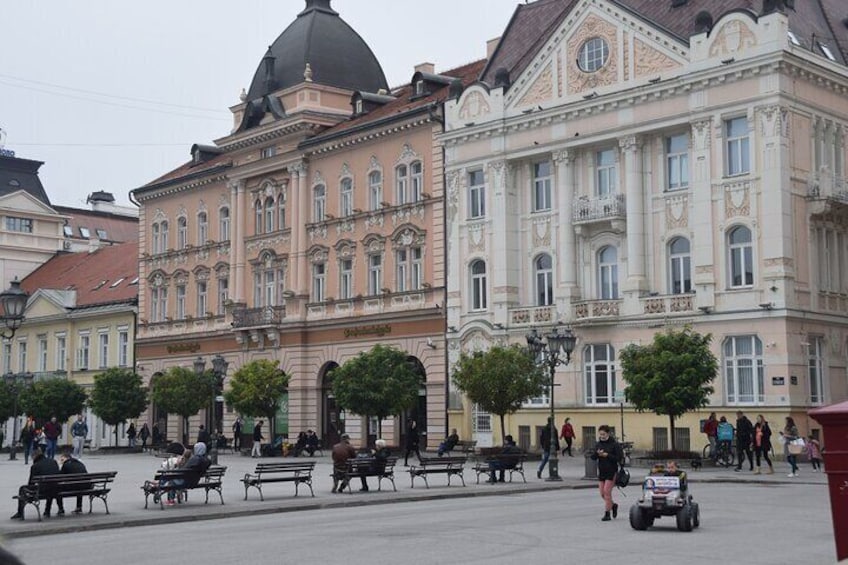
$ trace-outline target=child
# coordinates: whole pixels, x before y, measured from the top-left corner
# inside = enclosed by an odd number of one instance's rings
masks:
[[[809,434],[806,445],[807,455],[811,463],[813,472],[818,472],[821,468],[821,449],[819,441],[815,439],[812,435]]]

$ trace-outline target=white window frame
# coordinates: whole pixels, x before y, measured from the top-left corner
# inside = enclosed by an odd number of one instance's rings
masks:
[[[313,291],[312,301],[317,303],[325,301],[326,293],[326,263],[315,263],[312,265]]]
[[[196,313],[197,318],[204,318],[208,309],[208,282],[204,280],[202,281],[197,281],[196,286],[197,290]]]
[[[409,249],[410,253],[411,268],[410,279],[410,290],[419,290],[422,288],[424,280],[424,251],[422,247],[418,246]]]
[[[728,119],[724,122],[726,138],[725,144],[726,162],[726,176],[736,176],[749,174],[751,166],[750,135],[750,129],[747,117],[742,116]],[[744,134],[738,132],[734,135],[733,133],[734,125],[744,124],[745,128]]]
[[[616,378],[616,353],[614,347],[610,344],[590,344],[585,346],[583,351],[584,367],[584,385],[585,389],[584,399],[587,406],[607,405],[616,404],[615,394],[617,385]],[[604,396],[599,395],[599,379],[605,379],[604,383],[608,393]]]
[[[373,253],[368,255],[368,294],[371,296],[376,296],[382,293],[383,271],[383,253]]]
[[[669,294],[685,294],[692,292],[691,259],[691,243],[686,237],[675,237],[668,243]],[[685,249],[679,249],[675,250],[676,245],[685,241]]]
[[[287,195],[287,191],[281,191],[279,195],[277,200],[278,212],[278,230],[281,231],[285,230],[287,227],[286,215]]]
[[[188,224],[187,217],[182,216],[178,218],[177,247],[179,249],[185,249],[188,245]]]
[[[177,284],[175,288],[175,319],[182,320],[186,318],[186,305],[187,289],[185,284]]]
[[[409,249],[405,248],[395,250],[396,276],[396,292],[406,292],[408,289],[408,284],[410,261],[410,256]]]
[[[476,219],[486,217],[485,175],[482,169],[468,171],[468,219]]]
[[[228,207],[223,207],[219,209],[219,241],[228,241],[230,238],[230,213]]]
[[[400,164],[395,169],[396,201],[396,205],[403,205],[411,201],[409,198],[409,167],[405,164]]]
[[[825,385],[826,381],[825,377],[824,346],[824,339],[819,336],[809,336],[807,347],[808,383],[810,394],[809,400],[811,405],[822,405],[826,403],[827,397]]]
[[[38,336],[38,366],[37,370],[40,372],[46,372],[48,364],[48,340],[46,335],[41,335],[43,336]]]
[[[410,174],[411,202],[416,202],[423,199],[424,189],[423,164],[421,161],[415,161],[410,164],[409,170]]]
[[[109,335],[108,331],[100,331],[98,334],[98,369],[104,369],[108,367],[109,355]]]
[[[585,41],[581,46],[578,55],[578,66],[580,70],[586,73],[593,73],[604,67],[609,59],[610,53],[609,45],[602,37],[593,37]]]
[[[268,196],[265,200],[264,205],[264,233],[269,234],[274,232],[275,228],[274,224],[277,213],[276,205],[273,197]]]
[[[595,172],[596,188],[596,195],[600,198],[607,198],[617,193],[618,182],[617,175],[616,150],[613,147],[597,151],[595,156],[596,160]]]
[[[160,235],[161,240],[160,247],[160,252],[164,253],[169,250],[169,224],[166,220],[159,223],[161,232]]]
[[[690,183],[689,156],[689,136],[685,133],[681,133],[665,137],[666,169],[666,187],[667,191],[683,190],[688,188]],[[681,138],[684,140],[683,147],[675,147],[675,144],[680,142]]]
[[[66,334],[62,333],[60,334],[56,334],[56,361],[55,365],[57,371],[65,371],[67,366],[67,338]]]
[[[753,233],[749,227],[742,225],[733,226],[728,232],[727,237],[728,269],[729,281],[728,282],[729,288],[733,289],[740,288],[749,288],[753,286],[755,276],[753,252]],[[743,231],[747,233],[748,238],[747,241],[741,241],[733,242],[734,235]],[[746,267],[750,267],[750,273],[746,272]],[[750,274],[750,280],[748,280],[747,274]],[[738,277],[739,282],[735,282]]]
[[[218,315],[226,315],[226,305],[229,295],[228,279],[224,277],[219,277],[217,287],[218,307],[217,311]]]
[[[118,327],[118,367],[129,367],[129,329],[126,327]]]
[[[604,300],[617,300],[619,296],[618,257],[618,249],[612,245],[606,245],[597,251],[598,281],[598,298]],[[608,250],[614,254],[612,260],[605,256]]]
[[[725,394],[727,405],[751,406],[763,404],[765,400],[764,389],[764,374],[762,342],[757,335],[728,336],[722,346]],[[751,394],[743,400],[740,393],[742,381],[744,371],[750,371],[750,382]],[[746,341],[750,347],[751,353],[739,353],[739,349]]]
[[[160,253],[160,227],[159,223],[153,223],[151,227],[151,253],[154,254]]]
[[[535,296],[535,306],[549,306],[554,303],[553,290],[554,286],[553,271],[553,260],[551,255],[547,253],[542,253],[535,257],[533,261],[533,265]],[[546,268],[543,263],[547,259],[548,265]]]
[[[354,207],[353,204],[353,179],[349,177],[346,177],[340,180],[340,189],[339,212],[340,217],[346,217],[352,215]]]
[[[90,332],[87,331],[78,333],[79,345],[77,352],[76,365],[78,370],[87,370],[90,366]]]
[[[348,300],[353,298],[353,259],[348,258],[339,260],[339,298],[343,300]]]
[[[320,184],[313,187],[313,222],[322,222],[325,220],[326,212],[326,185]]]
[[[470,263],[469,267],[470,287],[470,311],[483,311],[488,309],[487,266],[486,262],[481,259],[476,259]],[[482,270],[476,268],[482,266]]]
[[[12,342],[4,339],[3,348],[3,374],[12,373]]]
[[[369,188],[369,207],[371,211],[376,211],[381,209],[383,200],[382,195],[382,172],[377,170],[370,172],[368,176]]]
[[[197,217],[198,229],[198,238],[197,245],[204,245],[209,238],[208,235],[208,214],[205,212],[200,212]]]
[[[254,203],[254,213],[255,231],[255,235],[260,235],[264,233],[264,209],[262,199],[258,197]]]
[[[27,358],[28,350],[26,338],[19,338],[17,344],[18,342],[18,357],[17,355],[18,372],[27,372],[27,364],[28,360]]]
[[[552,211],[552,167],[550,161],[543,161],[532,164],[533,180],[533,194],[532,211],[535,213]],[[547,174],[544,174],[544,167],[547,167]]]

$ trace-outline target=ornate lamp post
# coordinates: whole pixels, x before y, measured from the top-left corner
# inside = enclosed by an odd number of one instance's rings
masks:
[[[15,278],[10,284],[9,288],[0,294],[0,324],[2,324],[2,328],[0,328],[0,338],[5,339],[11,339],[23,322],[25,318],[24,313],[29,295],[20,288],[20,282]]]
[[[549,388],[551,439],[549,447],[549,453],[548,468],[549,472],[548,481],[562,481],[558,473],[558,453],[555,446],[557,434],[554,411],[554,379],[557,366],[564,366],[569,363],[576,344],[576,337],[570,329],[566,328],[563,333],[559,333],[561,328],[557,327],[544,336],[546,343],[534,328],[526,336],[528,348],[540,366],[548,368],[550,377]]]
[[[214,377],[212,394],[207,419],[207,426],[210,436],[210,445],[208,451],[212,464],[218,464],[217,453],[218,434],[222,417],[222,404],[219,399],[223,392],[223,386],[224,378],[227,372],[229,364],[223,356],[216,354],[212,360],[212,370]],[[203,374],[205,371],[206,361],[201,357],[197,357],[193,364],[194,370],[197,374]]]
[[[32,384],[34,377],[33,373],[8,373],[2,376],[9,389],[13,399],[13,426],[12,435],[10,439],[10,453],[9,460],[16,460],[16,444],[18,437],[17,423],[18,421],[18,403],[21,392]]]

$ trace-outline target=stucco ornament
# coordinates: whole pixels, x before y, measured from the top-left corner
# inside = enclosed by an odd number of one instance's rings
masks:
[[[541,102],[550,101],[553,97],[553,63],[549,63],[523,96],[516,105],[517,107],[535,105]]]
[[[459,117],[463,120],[471,120],[489,114],[491,111],[490,107],[483,94],[478,91],[471,91],[465,98],[459,110]]]
[[[666,198],[666,229],[671,230],[684,228],[688,227],[688,196],[680,196]]]
[[[734,19],[725,23],[719,30],[709,51],[710,57],[733,55],[743,50],[752,48],[757,45],[757,40],[756,36],[748,26],[742,21],[738,19]]]

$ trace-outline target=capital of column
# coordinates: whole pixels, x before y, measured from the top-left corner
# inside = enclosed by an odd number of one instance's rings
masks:
[[[245,181],[243,180],[232,180],[228,181],[227,186],[231,191],[235,192],[241,189],[244,189],[245,185]]]
[[[307,173],[308,165],[303,161],[301,161],[289,167],[290,174],[294,177],[305,177]]]
[[[625,152],[634,152],[640,149],[642,145],[642,138],[636,135],[630,135],[619,139],[619,148]]]
[[[712,118],[708,116],[708,118],[690,123],[692,131],[692,141],[693,149],[698,150],[705,150],[709,148],[711,143],[712,122]]]
[[[558,165],[560,164],[569,165],[573,163],[576,158],[577,151],[571,149],[564,148],[553,151],[552,156],[553,163]]]

